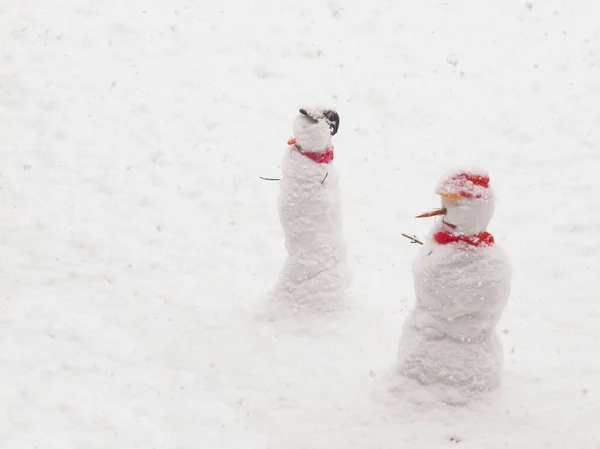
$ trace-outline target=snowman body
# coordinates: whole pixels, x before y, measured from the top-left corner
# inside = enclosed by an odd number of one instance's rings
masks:
[[[333,311],[343,306],[350,276],[346,261],[346,248],[342,235],[342,217],[338,175],[333,162],[326,157],[327,152],[333,153],[329,128],[325,122],[317,123],[301,115],[294,124],[295,142],[290,144],[285,151],[282,164],[281,190],[278,200],[278,213],[285,237],[285,245],[288,255],[272,294],[273,300],[293,309],[320,311]]]
[[[456,388],[465,394],[493,389],[500,385],[503,366],[503,356],[502,347],[495,328],[507,303],[510,289],[509,264],[504,252],[495,246],[472,247],[465,243],[454,243],[440,246],[434,241],[423,246],[412,266],[416,304],[404,324],[400,347],[400,369],[403,375],[412,378],[425,385],[440,384]]]
[[[459,397],[461,402],[480,392],[493,390],[500,385],[503,371],[503,353],[496,327],[508,300],[510,289],[510,265],[505,253],[494,243],[492,235],[484,232],[493,212],[493,197],[488,193],[487,198],[443,198],[444,220],[434,227],[431,237],[421,249],[413,262],[412,271],[414,281],[415,303],[403,326],[399,352],[399,372],[405,377],[416,380],[423,385],[435,385],[453,392],[453,397]]]

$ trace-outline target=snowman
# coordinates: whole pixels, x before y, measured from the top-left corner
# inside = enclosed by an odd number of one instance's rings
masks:
[[[433,227],[430,239],[423,245],[412,266],[416,299],[414,306],[404,324],[400,341],[398,369],[401,375],[442,393],[445,401],[457,403],[467,402],[479,393],[495,389],[500,385],[503,365],[502,349],[495,328],[508,301],[511,271],[509,263],[503,251],[495,244],[494,239],[487,229],[495,208],[495,199],[487,172],[478,168],[451,170],[440,179],[435,192],[441,196],[441,207],[416,217],[441,216],[441,220]]]
[[[333,165],[334,151],[330,137],[336,134],[339,127],[339,116],[334,110],[312,109],[301,109],[293,124],[294,137],[289,140],[283,159],[280,186],[281,190],[278,200],[278,211],[285,238],[285,245],[288,255],[271,296],[274,302],[294,311],[333,311],[343,305],[346,291],[349,285],[349,273],[346,263],[346,250],[342,234],[342,218],[340,193],[338,185],[338,176]]]

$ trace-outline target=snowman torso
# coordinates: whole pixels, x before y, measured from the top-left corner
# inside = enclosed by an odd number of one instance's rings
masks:
[[[278,200],[279,215],[286,239],[286,249],[290,254],[299,252],[317,242],[330,241],[336,242],[341,239],[342,224],[340,195],[338,187],[338,176],[333,162],[325,163],[317,163],[301,153],[292,145],[286,149],[282,164],[282,177],[280,183],[281,190]]]
[[[507,302],[510,289],[510,267],[504,252],[497,246],[484,246],[474,247],[464,243],[442,245],[432,242],[421,249],[412,265],[415,295],[415,315],[414,326],[431,338],[450,338],[468,341],[477,341],[485,338],[495,327]]]
[[[510,288],[509,264],[504,254],[498,247],[469,247],[464,243],[441,245],[430,243],[423,247],[413,263],[415,305],[404,324],[400,345],[400,372],[408,378],[414,379],[423,385],[434,386],[438,389],[441,400],[456,404],[467,403],[474,394],[495,389],[500,385],[503,363],[502,346],[496,334],[495,327],[507,302]]]

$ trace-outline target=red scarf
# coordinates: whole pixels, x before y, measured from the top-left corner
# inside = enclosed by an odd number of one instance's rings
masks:
[[[328,163],[332,161],[334,157],[334,152],[332,148],[328,148],[325,152],[321,153],[305,152],[299,150],[301,154],[308,157],[317,163],[321,164],[322,163]]]
[[[330,163],[334,158],[334,148],[328,148],[322,153],[306,152],[302,151],[301,147],[298,145],[296,145],[296,139],[293,138],[288,141],[288,145],[295,145],[299,152],[303,155],[310,158],[317,163],[321,164],[322,163]]]
[[[434,234],[434,237],[438,244],[445,245],[451,243],[460,242],[464,242],[472,246],[477,247],[481,245],[493,246],[495,242],[492,234],[485,232],[480,233],[471,235],[454,235],[446,231],[441,231]]]

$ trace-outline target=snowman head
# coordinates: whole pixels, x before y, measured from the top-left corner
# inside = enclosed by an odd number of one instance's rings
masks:
[[[331,147],[331,136],[335,135],[339,127],[339,115],[334,110],[314,109],[300,109],[299,114],[294,121],[293,126],[294,137],[296,143],[303,151],[310,152],[324,152]]]
[[[495,206],[495,199],[493,191],[489,184],[490,180],[487,172],[479,168],[472,168],[468,169],[456,169],[443,174],[436,187],[436,193],[441,196],[441,208],[419,215],[418,218],[439,215],[443,215],[442,224],[445,230],[453,234],[462,235],[468,235],[480,233],[486,231],[494,212]]]

